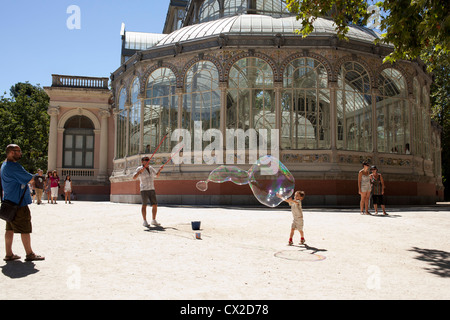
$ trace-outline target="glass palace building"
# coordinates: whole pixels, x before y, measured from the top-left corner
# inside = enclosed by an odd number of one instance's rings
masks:
[[[121,66],[111,74],[112,97],[111,102],[114,149],[109,181],[111,185],[110,200],[116,202],[140,202],[139,183],[131,178],[143,155],[151,155],[162,141],[152,160],[152,165],[157,168],[168,160],[179,140],[173,138],[175,132],[189,132],[183,142],[191,144],[191,153],[183,151],[184,162],[176,164],[169,161],[155,185],[159,203],[227,205],[257,203],[247,185],[239,186],[231,183],[213,184],[205,193],[196,189],[196,182],[207,179],[209,172],[222,163],[235,165],[247,170],[251,164],[251,145],[247,136],[243,145],[232,144],[231,154],[225,137],[231,132],[254,130],[257,134],[259,155],[274,152],[296,178],[296,190],[306,191],[305,205],[357,205],[359,201],[357,175],[365,159],[378,167],[386,182],[387,204],[430,204],[442,198],[440,128],[430,120],[430,87],[432,80],[421,61],[400,61],[394,64],[383,63],[383,58],[393,50],[391,46],[373,43],[380,35],[370,29],[358,26],[349,26],[348,41],[338,39],[332,20],[326,17],[315,19],[313,32],[305,39],[294,32],[301,28],[301,21],[287,11],[282,0],[174,0],[170,2],[162,34],[131,32],[122,26],[122,47]],[[214,150],[215,162],[208,161],[205,151],[216,139],[223,139],[218,145],[224,150]],[[267,132],[279,133],[268,135],[263,144],[260,135]],[[223,135],[210,136],[210,128]]]

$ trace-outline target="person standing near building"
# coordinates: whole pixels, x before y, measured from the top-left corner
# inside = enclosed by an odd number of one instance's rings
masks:
[[[39,206],[42,202],[42,198],[44,187],[45,178],[43,175],[43,171],[40,169],[38,169],[38,172],[33,178],[34,187],[36,194],[37,203]]]
[[[156,221],[157,209],[157,202],[155,189],[154,184],[154,178],[159,176],[161,170],[157,171],[153,167],[149,165],[150,158],[146,156],[141,159],[142,165],[137,168],[133,177],[134,180],[139,178],[140,182],[140,190],[142,201],[142,206],[141,211],[143,219],[143,226],[149,227],[146,217],[147,213],[147,204],[149,200],[152,207],[152,217],[151,224],[157,226],[161,225]]]
[[[51,196],[51,202],[53,205],[53,203],[57,204],[58,193],[59,187],[59,177],[56,170],[54,170],[50,176],[49,178],[50,182]]]
[[[32,230],[31,217],[31,213],[28,206],[32,202],[30,192],[27,185],[32,181],[33,175],[25,170],[18,162],[22,156],[21,148],[15,144],[9,144],[6,149],[7,160],[1,165],[1,179],[4,199],[19,204],[19,209],[14,220],[6,223],[5,240],[6,255],[3,261],[12,261],[22,258],[12,252],[12,246],[14,233],[20,233],[22,241],[26,254],[26,261],[44,260],[45,258],[34,253],[31,246],[31,236]],[[19,203],[21,198],[23,193],[25,193],[21,203]]]
[[[64,183],[65,202],[67,205],[67,200],[71,205],[71,201],[72,183],[70,176],[71,175],[66,175],[66,177]]]
[[[44,189],[45,194],[46,192],[48,203],[50,203],[51,197],[51,184],[50,177],[52,176],[52,172],[49,170],[48,170],[45,178]]]
[[[382,209],[384,215],[389,215],[386,213],[384,195],[385,189],[385,185],[384,180],[381,174],[378,173],[378,169],[374,164],[371,168],[370,180],[372,187],[372,198],[374,206],[375,212],[375,214],[378,214],[378,205],[381,205]]]
[[[369,215],[369,202],[371,190],[369,167],[369,163],[367,161],[363,162],[363,169],[360,170],[358,174],[358,191],[361,197],[360,204],[360,210],[362,215],[364,214]],[[365,213],[364,211],[365,208]]]
[[[301,239],[299,244],[304,244],[305,242],[303,227],[304,225],[302,206],[302,202],[305,197],[305,191],[295,191],[293,199],[288,198],[284,199],[291,207],[292,214],[293,216],[293,220],[289,237],[288,245],[293,245],[293,238],[295,230],[299,231]],[[280,198],[282,197],[279,194],[276,195]]]

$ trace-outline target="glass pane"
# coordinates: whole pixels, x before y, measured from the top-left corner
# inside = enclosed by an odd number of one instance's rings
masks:
[[[64,166],[67,167],[71,167],[72,165],[72,151],[65,151],[64,154]]]
[[[75,165],[76,167],[80,167],[83,166],[83,152],[79,151],[76,151],[75,154]]]
[[[83,148],[83,136],[81,135],[76,135],[75,138],[75,148],[79,149]]]
[[[73,135],[66,135],[65,138],[65,148],[72,148],[73,144]]]
[[[85,166],[88,167],[92,167],[93,165],[93,152],[86,152],[85,157]]]
[[[125,108],[125,104],[127,97],[126,91],[125,88],[122,88],[120,92],[119,99],[119,110],[124,110]]]
[[[89,149],[93,149],[94,147],[94,136],[86,136],[86,148]]]

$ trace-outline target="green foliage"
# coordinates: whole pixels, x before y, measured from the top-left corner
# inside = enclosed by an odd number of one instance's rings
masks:
[[[11,87],[11,98],[0,97],[0,123],[1,127],[0,134],[0,147],[3,151],[9,143],[19,144],[23,152],[21,163],[28,172],[35,173],[38,168],[47,169],[48,142],[49,124],[50,118],[47,113],[47,109],[49,102],[49,98],[43,89],[38,86],[34,86],[28,83],[18,83]]]
[[[429,70],[434,69],[434,61],[444,57],[448,60],[450,52],[450,2],[439,0],[385,0],[376,4],[388,13],[381,21],[381,29],[386,31],[384,32],[382,42],[392,44],[395,48],[394,52],[385,60],[392,62],[401,59],[409,60],[419,58],[423,50],[428,50],[430,55],[429,63]]]
[[[442,168],[444,185],[449,197],[450,183],[450,1],[436,0],[382,0],[375,4],[382,10],[381,23],[382,37],[375,42],[389,44],[394,47],[394,51],[384,59],[384,62],[394,62],[398,60],[412,60],[420,58],[427,66],[428,71],[433,73],[433,83],[430,94],[432,109],[432,117],[442,128],[441,142],[442,150]],[[340,39],[345,38],[349,24],[366,24],[368,19],[367,7],[375,1],[359,0],[286,0],[288,9],[297,15],[297,19],[302,19],[302,30],[298,31],[305,37],[314,30],[313,23],[316,18],[322,16],[331,17],[337,25],[336,30]]]
[[[385,61],[394,62],[400,59],[411,60],[419,58],[424,49],[430,50],[431,58],[429,68],[433,69],[433,60],[437,60],[441,56],[450,59],[450,1],[434,0],[384,0],[376,3],[383,13],[381,17],[381,25],[380,29],[384,32],[381,39],[377,41],[393,45],[395,49],[390,55],[386,57]],[[302,19],[302,28],[299,32],[305,37],[314,30],[313,23],[316,18],[322,16],[330,16],[336,24],[337,33],[340,38],[346,38],[349,24],[360,24],[365,25],[371,13],[367,12],[369,1],[365,0],[286,0],[288,10],[297,15],[297,19]]]
[[[302,29],[298,31],[304,37],[308,36],[314,29],[313,23],[317,17],[326,16],[331,16],[336,24],[336,28],[338,35],[341,39],[345,39],[349,29],[348,24],[366,24],[371,14],[367,12],[368,5],[366,1],[362,0],[286,0],[287,7],[290,12],[297,14],[297,20],[302,19]]]
[[[450,62],[446,57],[442,56],[433,61],[434,66],[433,75],[433,82],[431,86],[431,94],[430,94],[432,109],[432,119],[438,123],[442,127],[441,136],[442,160],[442,167],[443,181],[446,192],[446,199],[450,199],[450,76]],[[425,61],[429,61],[431,54],[427,51],[422,52],[422,59]]]

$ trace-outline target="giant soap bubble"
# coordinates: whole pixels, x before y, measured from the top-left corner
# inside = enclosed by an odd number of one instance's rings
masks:
[[[207,181],[199,181],[195,186],[201,191],[207,191],[209,182],[222,183],[230,181],[239,185],[249,184],[254,195],[260,203],[270,207],[276,207],[284,200],[293,195],[295,184],[295,179],[289,171],[279,160],[272,156],[267,155],[258,159],[251,167],[248,171],[243,170],[235,166],[222,165],[213,170],[209,175]]]

